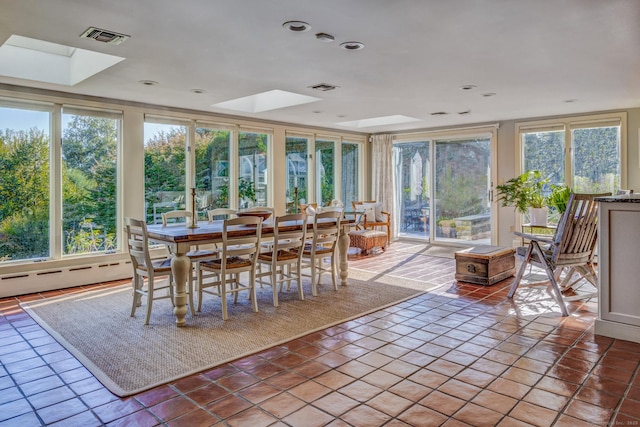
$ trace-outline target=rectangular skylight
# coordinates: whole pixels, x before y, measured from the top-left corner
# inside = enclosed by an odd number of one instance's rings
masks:
[[[386,116],[359,120],[336,123],[338,125],[349,127],[358,128],[362,128],[395,124],[405,123],[412,122],[421,121],[421,119],[411,117],[402,115],[392,115],[390,116]]]
[[[0,48],[0,75],[43,82],[72,86],[120,62],[125,58],[73,47],[25,37],[16,35],[11,35]]]
[[[319,101],[323,99],[280,90],[273,90],[265,92],[222,102],[211,105],[214,107],[250,113],[255,113],[267,111]]]

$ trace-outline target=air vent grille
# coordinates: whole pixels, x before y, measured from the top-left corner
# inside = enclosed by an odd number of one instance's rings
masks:
[[[314,85],[309,87],[316,90],[324,91],[328,91],[336,89],[338,86],[333,85],[325,83]]]
[[[95,27],[89,27],[85,32],[80,35],[81,38],[93,39],[97,41],[106,43],[111,44],[118,45],[122,43],[127,40],[131,36],[112,31],[100,29]]]

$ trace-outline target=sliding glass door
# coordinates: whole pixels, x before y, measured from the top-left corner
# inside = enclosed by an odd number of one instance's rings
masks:
[[[485,243],[489,243],[491,238],[491,211],[490,207],[491,187],[491,172],[490,163],[491,139],[487,137],[474,138],[435,140],[434,198],[431,211],[433,218],[432,224],[435,224],[434,236],[437,241]]]
[[[487,244],[491,242],[492,221],[491,206],[491,151],[494,132],[466,136],[439,138],[426,135],[420,140],[395,141],[394,146],[396,213],[395,224],[399,237],[452,243]]]

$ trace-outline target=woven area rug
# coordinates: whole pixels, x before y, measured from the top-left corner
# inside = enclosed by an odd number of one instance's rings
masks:
[[[311,295],[310,283],[305,283],[305,301],[298,300],[295,288],[280,293],[280,304],[278,308],[273,307],[271,287],[267,286],[258,290],[259,313],[253,313],[246,294],[240,296],[237,304],[229,303],[229,321],[221,321],[220,298],[205,294],[202,312],[193,317],[187,314],[187,327],[177,328],[169,299],[155,301],[149,326],[142,325],[147,302],[138,309],[134,318],[130,317],[131,289],[129,284],[21,304],[29,314],[103,383],[110,391],[119,396],[131,395],[151,388],[262,350],[375,311],[415,296],[434,286],[415,282],[400,286],[374,281],[367,282],[350,278],[347,286],[339,286],[336,292],[324,277],[317,298]]]

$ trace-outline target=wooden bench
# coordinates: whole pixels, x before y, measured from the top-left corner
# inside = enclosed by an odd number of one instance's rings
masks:
[[[369,254],[370,250],[379,246],[383,251],[386,249],[387,241],[387,233],[379,230],[354,230],[349,232],[350,243],[351,247],[360,248],[363,254]]]

